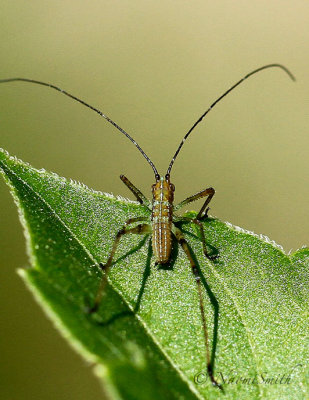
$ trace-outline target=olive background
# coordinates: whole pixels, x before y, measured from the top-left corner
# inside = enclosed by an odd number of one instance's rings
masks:
[[[211,214],[249,230],[266,235],[283,246],[286,252],[308,244],[309,51],[309,3],[305,1],[192,1],[71,1],[2,1],[0,8],[0,78],[20,76],[51,82],[70,92],[102,110],[135,138],[163,175],[183,136],[195,121],[218,96],[249,71],[268,63],[279,62],[287,66],[298,78],[295,84],[281,71],[274,69],[265,71],[248,80],[220,103],[194,132],[183,148],[172,170],[172,181],[176,187],[176,202],[206,187],[213,186],[217,192],[211,203]],[[118,177],[122,172],[148,196],[154,179],[152,170],[134,146],[107,122],[86,108],[50,89],[28,84],[14,83],[0,86],[0,147],[32,165],[84,183],[93,189],[133,198]],[[92,374],[91,369],[57,333],[33,299],[16,273],[17,268],[29,265],[22,229],[8,187],[0,180],[0,396],[2,400],[96,399],[104,398],[100,384]],[[189,207],[197,210],[201,203]]]

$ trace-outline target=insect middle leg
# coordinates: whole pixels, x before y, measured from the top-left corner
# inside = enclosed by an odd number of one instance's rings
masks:
[[[204,340],[206,355],[207,372],[213,385],[216,386],[222,390],[221,386],[214,377],[213,372],[213,367],[211,362],[210,355],[208,340],[208,333],[205,315],[203,299],[202,293],[201,280],[198,268],[193,258],[190,250],[188,244],[179,228],[173,226],[173,232],[178,242],[182,247],[190,263],[192,272],[196,281],[198,290],[200,311],[202,321],[204,336]]]
[[[105,286],[106,286],[108,272],[113,260],[117,247],[122,236],[126,234],[146,234],[151,233],[151,226],[148,224],[140,224],[132,228],[127,227],[127,225],[140,221],[145,220],[145,217],[138,217],[136,218],[132,218],[126,221],[126,222],[121,230],[119,230],[114,241],[112,249],[109,257],[106,263],[107,264],[99,263],[99,266],[102,270],[104,274],[103,274],[100,285],[98,289],[97,294],[95,298],[94,305],[89,310],[90,313],[97,311],[101,301]]]
[[[201,222],[196,218],[195,219],[191,219],[191,221],[199,227],[202,241],[203,251],[204,255],[210,260],[212,261],[218,258],[219,255],[217,254],[213,255],[209,255],[208,252],[206,244],[206,240],[203,226]]]

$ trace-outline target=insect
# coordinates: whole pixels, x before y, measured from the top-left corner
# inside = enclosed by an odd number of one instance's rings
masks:
[[[58,91],[96,112],[110,123],[133,143],[144,157],[154,172],[155,182],[152,186],[152,201],[148,200],[134,184],[122,174],[120,178],[143,207],[148,210],[150,218],[143,217],[129,218],[116,235],[108,260],[104,263],[98,264],[104,273],[93,305],[88,312],[92,313],[98,310],[107,279],[108,271],[112,264],[117,247],[122,236],[129,234],[152,234],[152,246],[156,264],[166,264],[170,261],[172,246],[172,238],[174,237],[182,248],[188,259],[197,287],[200,311],[204,335],[206,363],[208,375],[213,385],[223,390],[221,385],[215,379],[210,356],[206,319],[204,309],[200,274],[186,239],[176,223],[185,221],[193,223],[198,227],[201,236],[204,255],[209,261],[214,261],[219,255],[210,254],[207,248],[204,229],[201,221],[206,218],[209,209],[208,205],[216,192],[211,186],[187,198],[175,206],[173,204],[175,187],[170,179],[171,170],[178,155],[184,143],[193,130],[214,107],[220,101],[229,93],[249,77],[263,70],[276,67],[282,69],[292,80],[296,80],[289,70],[281,64],[268,64],[250,72],[221,95],[201,116],[193,125],[185,135],[178,147],[170,163],[164,176],[160,175],[152,161],[133,138],[115,122],[99,110],[80,99],[52,84],[25,78],[15,78],[1,79],[0,83],[5,83],[17,81],[32,83],[49,87]],[[202,198],[206,200],[195,218],[177,216],[176,212],[188,204]]]

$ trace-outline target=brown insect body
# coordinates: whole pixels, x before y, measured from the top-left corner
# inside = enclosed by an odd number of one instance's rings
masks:
[[[151,217],[152,225],[152,243],[154,255],[156,260],[156,264],[165,264],[169,262],[172,248],[172,235],[173,205],[175,187],[170,181],[161,177],[152,187],[153,198],[152,205],[152,213]]]

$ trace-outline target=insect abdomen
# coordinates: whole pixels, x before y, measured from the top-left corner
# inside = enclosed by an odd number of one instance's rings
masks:
[[[153,249],[157,264],[158,262],[163,264],[168,262],[170,257],[171,251],[172,242],[171,231],[171,223],[162,221],[158,222],[153,221],[152,236],[152,241]]]
[[[153,197],[152,220],[152,245],[155,258],[157,263],[163,264],[169,262],[172,246],[172,233],[171,233],[173,213],[173,196],[174,188],[169,181],[164,180],[161,178],[153,187]]]

